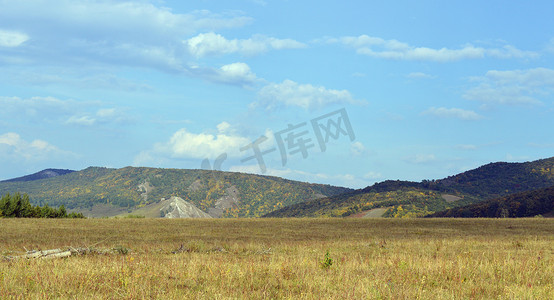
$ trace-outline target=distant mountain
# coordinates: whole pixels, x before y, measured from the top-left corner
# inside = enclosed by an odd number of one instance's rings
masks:
[[[554,184],[554,157],[551,158],[522,163],[511,163],[503,162],[491,163],[469,171],[437,181],[422,181],[424,187],[440,191],[457,192],[474,195],[485,199],[489,199],[520,192],[533,190],[548,187]]]
[[[39,172],[33,174],[20,177],[7,180],[1,181],[0,182],[24,182],[37,180],[54,177],[63,175],[75,172],[74,170],[62,169],[46,169]]]
[[[31,181],[0,182],[0,194],[20,192],[28,194],[34,204],[54,206],[64,205],[72,211],[80,211],[89,216],[109,216],[127,212],[132,213],[142,208],[152,208],[154,204],[173,197],[179,198],[213,217],[258,217],[285,206],[314,199],[352,191],[351,189],[327,185],[299,182],[276,177],[216,171],[125,167],[121,169],[91,167],[81,171],[69,173],[65,175]],[[154,212],[149,210],[149,215],[162,215],[161,206]],[[185,206],[180,204],[173,206],[179,209]]]
[[[306,217],[329,216],[335,217],[358,216],[377,208],[387,208],[382,216],[389,217],[423,216],[435,212],[479,202],[515,193],[549,187],[554,185],[554,157],[525,163],[512,163],[500,162],[487,164],[478,168],[439,180],[425,180],[421,182],[399,181],[389,180],[347,193],[300,203],[271,212],[265,217]]]
[[[451,209],[431,214],[425,217],[445,217],[468,218],[475,218],[480,217],[487,218],[516,217],[531,217],[539,215],[554,215],[554,186],[551,187],[545,188],[533,191],[523,192],[466,206]]]

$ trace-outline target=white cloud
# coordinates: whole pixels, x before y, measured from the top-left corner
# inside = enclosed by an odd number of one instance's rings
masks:
[[[69,117],[65,123],[71,125],[91,126],[94,125],[112,123],[124,123],[132,120],[132,118],[127,116],[121,109],[111,108],[103,108],[97,110],[95,114],[91,113],[87,113],[78,115],[73,115]]]
[[[96,115],[100,117],[107,118],[115,116],[117,113],[115,108],[106,108],[104,109],[99,109],[96,114]]]
[[[202,30],[212,30],[239,27],[251,22],[251,18],[239,15],[235,12],[226,15],[213,13],[206,10],[198,10],[183,14],[174,13],[171,9],[155,5],[146,1],[88,1],[84,0],[66,1],[49,1],[31,0],[29,1],[19,1],[4,5],[0,15],[4,21],[2,23],[10,24],[14,27],[28,28],[33,30],[52,33],[54,29],[62,36],[86,32],[89,36],[110,38],[116,36],[125,40],[134,40],[142,38],[146,42],[182,35],[192,34]],[[41,23],[37,23],[30,22],[40,17]]]
[[[197,76],[205,79],[209,81],[227,84],[237,85],[245,87],[250,86],[261,80],[251,71],[249,66],[245,63],[239,62],[228,64],[223,66],[218,69],[194,67],[190,70]]]
[[[466,110],[458,108],[447,108],[443,107],[435,108],[437,107],[432,107],[422,113],[424,115],[430,115],[435,117],[444,118],[454,118],[467,121],[472,120],[478,120],[482,118],[482,116],[471,110]]]
[[[170,9],[144,1],[61,1],[15,1],[3,6],[0,12],[0,28],[8,26],[26,34],[1,33],[3,45],[21,45],[27,35],[32,36],[33,46],[28,48],[26,42],[16,49],[24,50],[12,52],[4,61],[28,61],[34,65],[41,64],[58,66],[63,65],[78,64],[81,68],[88,63],[95,67],[99,63],[137,67],[154,68],[172,72],[181,72],[185,70],[188,51],[183,41],[186,37],[201,31],[239,27],[251,22],[251,18],[243,16],[235,12],[224,14],[218,14],[203,10],[183,14],[174,12]]]
[[[211,32],[209,33],[203,33],[189,39],[186,42],[189,52],[194,56],[199,57],[237,53],[244,55],[253,55],[262,53],[272,49],[278,50],[283,49],[296,49],[306,47],[306,45],[297,41],[290,39],[279,39],[271,37],[267,37],[262,35],[256,35],[248,39],[235,39],[229,40],[222,36],[222,35]]]
[[[0,30],[0,47],[17,47],[21,45],[26,42],[30,38],[26,34],[14,31]]]
[[[168,141],[164,143],[159,143],[155,145],[149,156],[163,155],[175,158],[197,158],[199,159],[208,158],[212,159],[226,152],[229,157],[240,157],[240,148],[252,142],[249,138],[244,137],[237,134],[233,131],[230,124],[226,122],[222,122],[217,126],[218,130],[216,134],[206,133],[193,133],[183,128],[174,133]]]
[[[520,50],[510,45],[506,45],[501,48],[491,49],[487,49],[485,50],[487,55],[492,57],[504,59],[513,58],[536,58],[540,55],[539,54],[531,51],[526,51]]]
[[[235,11],[219,14],[203,10],[180,14],[158,4],[147,1],[55,1],[31,1],[13,2],[0,10],[0,30],[6,26],[17,29],[13,32],[0,31],[0,46],[20,46],[0,54],[0,63],[10,65],[31,65],[35,67],[55,67],[57,74],[47,76],[43,73],[29,77],[23,74],[16,80],[11,74],[6,78],[18,82],[38,81],[43,84],[61,83],[86,88],[137,90],[151,89],[146,85],[104,74],[91,75],[106,66],[144,68],[202,78],[214,82],[249,87],[258,79],[246,64],[240,63],[229,64],[219,68],[193,66],[192,59],[212,55],[230,54],[253,55],[272,50],[303,48],[307,45],[294,40],[255,35],[246,39],[228,39],[213,31],[243,26],[253,20]],[[83,72],[79,76],[67,73],[76,67]],[[32,43],[25,43],[28,38],[32,36]]]
[[[241,148],[253,143],[259,136],[252,138],[244,136],[238,133],[236,127],[227,122],[221,122],[216,127],[216,131],[207,131],[199,133],[193,133],[184,128],[180,129],[171,136],[168,141],[154,144],[152,149],[143,151],[136,155],[134,159],[133,165],[138,166],[153,165],[157,166],[164,165],[169,167],[174,166],[176,162],[186,160],[198,160],[198,165],[202,159],[215,159],[224,153],[228,159],[235,161],[249,157],[251,150],[241,151]],[[265,151],[275,147],[275,140],[273,132],[267,128],[264,135],[267,139],[263,143],[259,145],[260,151]]]
[[[338,38],[327,38],[323,40],[328,43],[339,43],[352,48],[359,54],[380,58],[402,60],[414,60],[443,62],[456,61],[464,59],[479,59],[487,56],[501,58],[530,58],[538,56],[535,52],[522,51],[512,46],[508,45],[501,48],[487,49],[471,45],[467,45],[457,49],[442,48],[436,49],[425,47],[416,47],[394,39],[386,40],[378,37],[374,37],[366,35],[359,36],[349,36]]]
[[[218,131],[218,132],[223,134],[227,133],[231,131],[231,124],[228,124],[230,123],[224,121],[217,125],[216,127]]]
[[[72,100],[63,100],[52,97],[33,97],[29,98],[9,97],[0,97],[0,118],[6,119],[13,115],[20,116],[16,121],[31,121],[35,123],[48,122],[53,122],[62,124],[88,126],[110,123],[124,123],[132,120],[133,118],[127,115],[124,108],[97,108],[102,104],[98,102],[79,102]]]
[[[53,97],[33,97],[29,98],[7,97],[0,96],[0,107],[3,107],[0,111],[0,116],[4,115],[7,117],[10,115],[26,116],[31,117],[43,116],[47,118],[68,114],[75,110],[83,107],[84,105],[71,100],[64,101]]]
[[[71,116],[66,122],[66,124],[75,125],[91,126],[95,124],[96,123],[96,119],[89,116],[81,116],[79,117],[75,116]]]
[[[546,68],[534,68],[536,69],[502,71],[494,70],[488,71],[485,76],[472,78],[480,84],[468,90],[464,93],[463,97],[469,100],[474,100],[482,102],[486,105],[499,104],[522,105],[537,105],[542,103],[540,98],[550,95],[554,90],[554,70]]]
[[[39,161],[51,158],[54,156],[66,155],[75,156],[71,152],[63,151],[45,141],[38,139],[29,142],[21,138],[19,134],[13,132],[9,132],[4,134],[0,135],[0,158],[7,161],[12,160]]]
[[[369,153],[368,149],[360,142],[358,141],[351,143],[350,151],[353,156],[361,156]]]
[[[314,86],[310,84],[300,84],[288,79],[280,83],[272,83],[267,85],[260,90],[258,94],[260,101],[254,105],[261,106],[268,110],[272,110],[283,106],[287,107],[294,106],[300,107],[307,110],[313,110],[320,109],[329,105],[336,104],[364,104],[365,102],[353,98],[349,91],[345,90],[340,90],[328,89],[322,86]]]

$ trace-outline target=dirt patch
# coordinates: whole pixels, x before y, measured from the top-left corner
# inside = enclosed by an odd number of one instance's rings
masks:
[[[313,195],[313,199],[316,200],[314,199],[319,199],[327,197],[327,196],[324,195],[319,193],[317,193]]]
[[[377,208],[365,211],[349,216],[351,218],[381,218],[386,211],[392,207],[385,207],[381,208]]]
[[[463,198],[453,195],[446,194],[442,194],[441,196],[446,202],[451,203],[459,200]]]

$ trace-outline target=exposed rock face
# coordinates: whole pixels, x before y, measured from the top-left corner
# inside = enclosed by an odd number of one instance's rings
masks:
[[[224,211],[235,206],[238,206],[239,202],[239,190],[234,186],[230,186],[232,187],[227,188],[224,196],[218,199],[215,203],[215,208],[209,208],[208,212],[210,216],[218,218],[222,216]]]
[[[197,191],[201,189],[203,185],[202,184],[200,180],[201,179],[198,179],[194,181],[188,188],[189,190],[195,192],[193,191]]]
[[[137,188],[138,191],[141,192],[141,196],[143,201],[146,202],[148,199],[148,195],[153,189],[153,188],[148,181],[146,181],[143,183],[138,185]]]
[[[165,213],[164,217],[167,218],[211,218],[211,216],[199,209],[191,203],[182,199],[182,198],[174,196],[170,198],[162,201],[162,206],[160,209],[160,211]]]

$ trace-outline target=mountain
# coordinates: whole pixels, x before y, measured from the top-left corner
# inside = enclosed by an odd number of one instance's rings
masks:
[[[322,197],[335,195],[352,191],[351,189],[319,184],[312,184],[268,176],[216,171],[125,167],[120,169],[89,167],[89,168],[60,176],[31,181],[0,182],[0,194],[20,192],[29,194],[32,204],[55,206],[63,205],[71,211],[81,211],[87,216],[112,216],[152,208],[147,212],[153,216],[161,217],[160,207],[153,207],[166,199],[178,197],[212,217],[258,217],[285,206]],[[173,207],[184,207],[180,201]]]
[[[383,217],[403,217],[424,216],[431,213],[475,203],[515,193],[545,188],[554,185],[554,157],[531,162],[519,163],[510,163],[502,162],[492,163],[452,176],[438,180],[425,180],[421,182],[399,181],[388,180],[371,186],[344,194],[317,199],[292,205],[269,213],[264,217],[308,217],[329,216],[334,217],[363,216],[376,209],[384,210]]]
[[[481,217],[488,218],[513,217],[531,217],[539,215],[554,215],[554,186],[546,188],[533,191],[523,192],[466,206],[451,209],[431,214],[425,217],[444,217],[473,218]]]
[[[490,199],[515,193],[543,188],[551,186],[554,180],[554,157],[551,158],[522,163],[509,163],[503,162],[491,163],[469,171],[437,181],[422,181],[424,187],[440,191],[457,192],[473,195],[485,199]]]
[[[48,178],[59,176],[71,173],[76,171],[64,169],[46,169],[39,172],[32,174],[20,177],[7,180],[1,181],[0,182],[22,182],[38,180]]]

